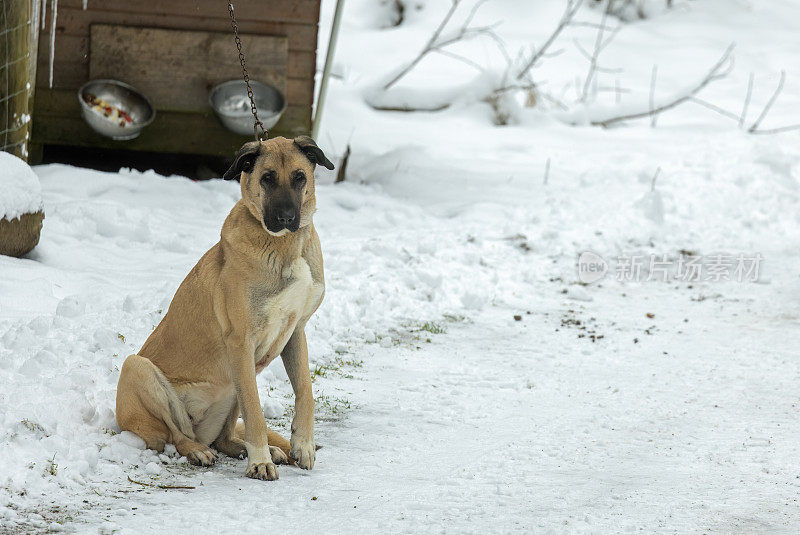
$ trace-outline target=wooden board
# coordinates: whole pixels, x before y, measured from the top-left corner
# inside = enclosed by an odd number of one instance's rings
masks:
[[[225,129],[210,110],[205,113],[188,113],[159,111],[153,123],[146,128],[138,138],[128,141],[115,141],[101,136],[92,131],[81,118],[75,93],[68,90],[36,90],[36,110],[33,120],[32,142],[36,144],[56,144],[143,151],[216,155],[231,158],[244,142],[252,140],[251,136],[240,136]],[[278,124],[270,130],[270,137],[281,136],[290,137],[309,133],[311,124],[311,108],[304,106],[291,106],[285,111]]]
[[[228,80],[241,79],[241,70],[231,35],[225,33],[185,31],[93,24],[90,33],[89,79],[110,78],[129,83],[150,98],[157,110],[165,109],[192,112],[201,112],[209,109],[208,96],[210,89],[217,84]],[[288,45],[286,37],[242,35],[246,56],[250,58],[248,69],[251,79],[271,84],[286,95]]]
[[[95,7],[86,10],[64,6],[63,0],[59,2],[57,22],[57,41],[63,36],[87,37],[90,33],[89,28],[91,24],[108,24],[181,30],[231,32],[231,25],[223,2],[216,17],[175,16],[156,11],[128,12],[111,11]],[[288,37],[290,51],[308,51],[313,53],[316,49],[318,28],[315,20],[304,22],[284,22],[269,20],[242,19],[237,22],[241,34],[275,35]]]
[[[53,87],[59,89],[77,89],[89,79],[89,38],[70,35],[57,35]],[[289,105],[312,105],[314,90],[314,72],[315,56],[314,52],[296,51],[290,49],[288,55],[286,90]],[[39,48],[37,84],[44,88],[49,86],[48,58],[49,44],[43,39]],[[231,56],[228,60],[238,66],[238,56],[231,36]]]
[[[98,10],[134,13],[161,13],[179,17],[213,17],[228,18],[227,3],[219,0],[214,1],[204,0],[88,0],[87,11]],[[319,19],[320,0],[234,0],[235,10],[237,20],[248,20],[316,23]],[[59,0],[59,7],[82,9],[83,0]]]
[[[70,68],[78,64],[89,65],[89,36],[57,35],[56,39],[55,62],[55,72],[67,75],[69,69],[61,67],[61,64],[70,64]],[[311,51],[297,50],[290,48],[288,52],[287,67],[287,78],[308,79],[313,78],[315,70],[315,52]],[[40,70],[47,70],[49,58],[49,44],[46,40],[42,40],[38,53],[38,59]],[[228,59],[238,65],[238,53],[234,43],[232,34],[227,34],[229,41]],[[246,54],[249,45],[245,36],[250,34],[242,34],[243,46]],[[55,76],[55,83],[59,83],[59,76]],[[84,71],[88,74],[88,70]]]

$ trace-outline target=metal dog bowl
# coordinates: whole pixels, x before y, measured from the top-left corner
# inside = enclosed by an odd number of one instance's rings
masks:
[[[151,123],[155,116],[155,110],[148,98],[129,85],[116,80],[102,79],[89,81],[78,90],[78,97],[81,107],[83,119],[95,132],[115,140],[129,140],[137,137],[145,127]],[[127,121],[123,116],[113,120],[105,115],[104,110],[96,110],[90,102],[94,96],[121,111],[127,113],[131,120]],[[120,126],[120,122],[124,122],[124,126]],[[113,110],[110,117],[114,117]]]
[[[217,85],[210,91],[209,98],[210,105],[223,125],[228,129],[240,135],[250,135],[254,134],[253,121],[246,85],[243,80],[231,80]],[[258,109],[259,118],[267,131],[277,123],[286,107],[286,100],[283,94],[272,86],[251,80],[250,83],[253,90],[255,102]]]

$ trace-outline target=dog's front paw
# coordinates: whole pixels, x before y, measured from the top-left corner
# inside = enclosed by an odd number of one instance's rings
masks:
[[[267,463],[255,463],[248,465],[246,472],[246,476],[255,479],[267,481],[278,480],[278,473],[275,464],[269,462]]]
[[[313,438],[303,439],[293,436],[291,442],[290,456],[296,461],[297,466],[304,469],[310,470],[314,467],[316,447]]]

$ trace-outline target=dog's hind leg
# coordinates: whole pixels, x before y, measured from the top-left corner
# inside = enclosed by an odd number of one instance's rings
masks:
[[[230,411],[219,435],[214,441],[212,445],[219,451],[228,456],[241,459],[245,458],[247,454],[246,447],[242,436],[236,436],[235,429],[240,414],[238,402],[234,401],[233,406]]]
[[[212,445],[219,451],[231,457],[242,459],[246,457],[247,453],[246,447],[244,441],[244,423],[238,421],[240,412],[236,402],[231,410],[220,434],[214,441]],[[279,435],[268,428],[267,430],[269,451],[274,464],[288,464],[292,461],[288,456],[289,442]],[[282,450],[280,446],[284,446]]]
[[[173,443],[180,454],[186,456],[191,463],[206,466],[213,464],[217,458],[217,454],[206,446],[196,441],[189,416],[171,384],[159,369],[149,360],[138,355],[131,355],[125,361],[122,368],[117,390],[116,413],[118,423],[121,429],[133,432],[144,440],[148,448],[162,451],[166,442]]]

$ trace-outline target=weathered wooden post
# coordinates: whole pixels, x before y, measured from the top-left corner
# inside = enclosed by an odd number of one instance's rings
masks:
[[[4,34],[0,40],[0,148],[21,158],[27,160],[30,116],[28,105],[30,89],[29,83],[30,31],[30,15],[31,5],[29,0],[0,0],[0,30]]]
[[[33,90],[30,82],[32,22],[30,0],[0,0],[0,86],[0,150],[7,152],[23,160],[27,160],[30,122],[29,97]],[[0,255],[21,256],[34,248],[38,243],[44,215],[37,202],[31,206],[30,195],[39,196],[38,180],[26,163],[6,154],[0,154],[0,197],[7,195],[12,199],[24,189],[27,207],[18,211],[14,207],[0,202]]]

